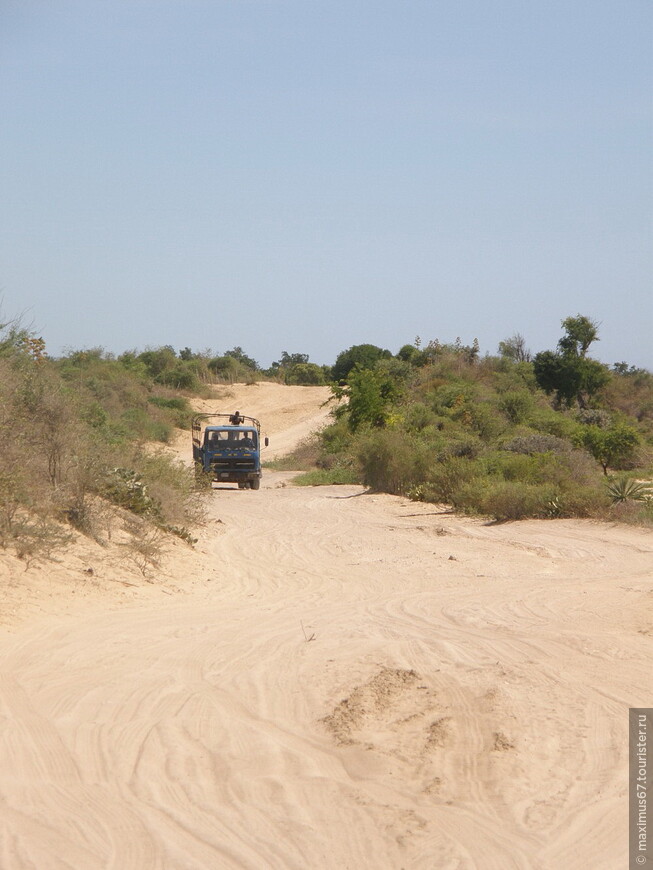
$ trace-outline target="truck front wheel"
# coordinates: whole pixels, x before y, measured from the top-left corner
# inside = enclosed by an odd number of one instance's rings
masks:
[[[251,489],[255,490],[259,490],[260,486],[260,478],[256,477],[258,478],[255,478],[250,481],[250,485]]]

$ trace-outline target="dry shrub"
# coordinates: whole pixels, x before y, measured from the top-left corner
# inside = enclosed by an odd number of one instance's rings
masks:
[[[430,472],[423,488],[424,500],[429,501],[451,503],[454,493],[478,474],[477,466],[467,458],[452,456],[434,466]]]
[[[7,461],[7,453],[0,448],[0,461],[3,467],[0,473],[0,546],[5,547],[14,536],[17,528],[16,523],[17,515],[22,505],[28,502],[29,484],[29,476],[23,473],[23,469]]]
[[[30,560],[50,554],[66,537],[57,521],[60,501],[62,497],[70,436],[70,418],[65,403],[57,393],[51,395],[49,379],[44,377],[36,365],[21,357],[0,360],[0,547],[14,546],[21,557]]]
[[[180,462],[163,455],[149,456],[145,455],[142,459],[142,475],[149,495],[156,504],[156,518],[163,528],[183,528],[199,524],[203,521],[205,514],[205,502],[199,495],[197,491],[194,471]]]
[[[320,467],[325,468],[329,467],[329,459],[336,461],[335,457],[324,454],[318,436],[310,436],[300,442],[292,452],[278,459],[265,462],[265,467],[277,470],[293,470],[308,471]]]
[[[611,506],[604,514],[605,518],[610,520],[643,526],[649,528],[653,528],[653,500],[649,500],[645,502],[627,501],[618,503]]]
[[[512,452],[522,454],[549,453],[567,453],[573,448],[569,441],[551,434],[539,433],[533,433],[514,438],[505,444],[503,449]]]
[[[372,430],[357,442],[357,457],[362,470],[363,483],[375,490],[397,494],[407,492],[412,486],[425,480],[432,460],[432,454],[427,444],[401,430],[396,429]]]
[[[202,501],[194,491],[194,478],[187,469],[163,456],[151,458],[127,441],[115,438],[103,422],[105,417],[99,404],[90,418],[55,369],[45,361],[39,363],[19,354],[0,360],[0,547],[13,546],[27,558],[48,554],[63,541],[60,522],[65,522],[99,541],[106,533],[107,515],[99,496],[104,496],[190,541],[189,527],[202,519]],[[125,493],[133,479],[142,480],[149,496],[140,504],[125,499]],[[111,487],[111,468],[123,468],[126,478]],[[150,405],[153,411],[160,413],[156,405]]]
[[[25,514],[21,512],[12,532],[14,547],[17,556],[25,561],[28,567],[31,562],[50,558],[52,553],[60,549],[72,539],[72,535],[60,523],[41,517]]]
[[[144,520],[134,517],[127,516],[124,521],[124,530],[129,536],[127,541],[122,544],[125,554],[125,558],[136,566],[143,576],[147,575],[149,569],[159,567],[163,555],[165,539],[163,531]]]

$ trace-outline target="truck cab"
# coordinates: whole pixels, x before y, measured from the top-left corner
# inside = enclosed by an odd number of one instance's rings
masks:
[[[238,412],[231,415],[221,414],[199,415],[194,418],[192,424],[193,457],[198,473],[211,475],[211,479],[217,482],[230,482],[237,483],[239,488],[259,489],[262,472],[260,459],[261,441],[260,422],[254,418],[244,417]],[[224,422],[209,422],[215,418],[221,418]],[[267,437],[262,441],[265,446],[269,443]]]

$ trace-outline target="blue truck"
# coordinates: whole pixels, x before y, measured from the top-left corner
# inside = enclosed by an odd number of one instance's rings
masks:
[[[240,489],[259,490],[262,473],[260,457],[261,445],[261,427],[258,419],[244,416],[237,411],[233,414],[197,414],[192,421],[192,434],[193,456],[196,472],[201,475],[210,475],[211,481],[236,483]],[[263,441],[264,446],[268,446],[269,440],[266,436]],[[221,422],[212,422],[218,418]]]

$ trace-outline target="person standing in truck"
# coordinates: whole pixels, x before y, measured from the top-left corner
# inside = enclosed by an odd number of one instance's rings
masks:
[[[244,418],[241,416],[239,411],[237,411],[229,417],[229,421],[231,424],[237,426],[244,422]]]

